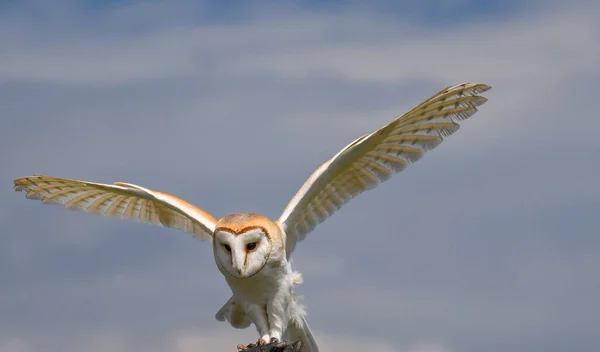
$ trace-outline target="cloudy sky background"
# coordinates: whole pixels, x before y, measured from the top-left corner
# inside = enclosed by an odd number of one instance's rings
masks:
[[[591,2],[437,0],[417,5],[405,1],[304,2],[126,1],[33,1],[0,1],[0,222],[0,351],[181,352],[227,350],[255,338],[255,329],[235,330],[215,320],[213,315],[229,297],[229,289],[214,264],[211,247],[181,232],[76,213],[30,201],[12,190],[12,179],[33,173],[103,182],[126,181],[178,195],[220,217],[232,212],[253,211],[275,218],[313,170],[350,141],[387,123],[445,86],[470,81],[490,84],[489,102],[438,148],[382,186],[357,198],[316,229],[296,250],[294,265],[306,278],[299,290],[308,306],[309,321],[325,351],[368,349],[380,352],[474,352],[600,350],[600,235],[600,206],[597,83],[600,78],[600,6]]]

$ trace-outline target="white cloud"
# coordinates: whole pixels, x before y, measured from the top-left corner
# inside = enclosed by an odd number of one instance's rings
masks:
[[[420,342],[408,347],[402,349],[401,352],[449,352],[452,351],[443,344],[435,342],[429,342]]]
[[[450,352],[451,350],[441,343],[429,341],[421,341],[406,345],[397,345],[385,340],[375,340],[354,335],[350,336],[336,335],[321,333],[318,340],[320,349],[324,352],[347,351],[359,351],[368,350],[380,352]]]
[[[497,23],[467,23],[460,27],[437,32],[428,31],[423,34],[400,25],[389,27],[399,36],[392,38],[386,36],[382,39],[375,39],[369,42],[351,39],[332,45],[324,39],[318,40],[312,50],[297,49],[287,53],[261,53],[252,60],[245,61],[248,71],[257,70],[273,71],[286,76],[305,76],[314,73],[336,74],[353,80],[382,83],[402,83],[417,79],[428,79],[438,82],[452,82],[467,79],[521,80],[525,82],[531,80],[555,81],[563,75],[592,69],[597,70],[597,59],[600,52],[597,46],[589,45],[600,29],[593,17],[579,13],[575,15],[549,15],[536,19],[526,18]],[[367,24],[373,27],[386,26],[374,21]],[[340,22],[335,22],[330,27],[335,27]]]
[[[78,351],[101,352],[111,351],[112,352],[130,352],[135,348],[132,344],[130,339],[125,334],[111,331],[95,332],[75,344],[69,341],[64,341],[62,346],[73,346],[67,349],[74,352]]]
[[[467,152],[474,143],[480,147],[499,142],[495,137],[509,134],[514,137],[529,136],[535,124],[547,119],[544,113],[531,113],[532,108],[552,111],[547,102],[548,96],[565,89],[568,80],[581,75],[599,74],[600,48],[593,44],[600,33],[600,27],[594,17],[576,8],[562,9],[491,23],[473,21],[439,31],[416,25],[408,26],[385,16],[373,17],[360,16],[351,12],[340,15],[313,14],[309,12],[287,13],[275,19],[256,17],[234,26],[220,24],[173,26],[159,26],[141,32],[119,35],[77,34],[40,40],[34,35],[24,43],[7,43],[10,48],[0,58],[0,81],[11,82],[17,81],[67,83],[90,86],[119,85],[167,79],[189,80],[218,79],[261,79],[267,77],[286,79],[325,77],[348,80],[353,84],[404,85],[415,83],[414,88],[405,87],[408,94],[415,89],[422,93],[412,99],[391,100],[380,108],[356,112],[342,107],[336,112],[306,106],[289,112],[270,126],[283,133],[300,131],[309,135],[315,128],[324,129],[341,146],[366,132],[378,128],[444,86],[468,80],[491,83],[490,103],[482,108],[486,117],[477,116],[465,124],[461,136],[444,148],[453,153]],[[210,105],[222,112],[231,109],[231,102],[242,101],[244,93],[230,92],[228,96],[210,97]],[[185,105],[172,112],[171,116],[188,116],[206,114],[207,102],[202,101],[203,106]],[[107,132],[88,137],[87,142],[93,143],[109,134],[122,140],[130,140],[131,130],[120,132],[106,125]],[[193,129],[193,122],[172,117],[173,122],[161,128],[173,130]],[[119,21],[125,22],[144,14],[117,9]],[[75,153],[70,144],[63,153]],[[342,33],[334,41],[330,33]],[[76,112],[90,117],[94,112]],[[144,130],[157,127],[138,126]],[[98,115],[112,113],[99,110]],[[420,82],[428,82],[424,90]],[[153,14],[158,4],[152,4]]]
[[[202,350],[211,351],[224,350],[229,349],[234,350],[238,344],[247,344],[258,339],[255,330],[252,328],[241,330],[237,330],[227,327],[210,330],[209,331],[198,329],[184,329],[170,333],[166,339],[166,345],[164,351],[187,352],[193,352]]]
[[[169,333],[163,340],[161,352],[189,352],[226,350],[228,345],[233,349],[239,344],[246,344],[257,339],[254,329],[235,330],[226,327],[207,331],[199,329],[183,329]],[[379,352],[450,352],[450,350],[442,344],[430,341],[418,342],[404,346],[394,346],[391,342],[382,340],[374,340],[367,337],[330,334],[316,330],[320,350],[324,352],[373,350]]]
[[[274,73],[286,77],[304,77],[312,75],[331,75],[367,83],[401,84],[415,80],[429,80],[437,85],[466,80],[492,80],[500,83],[522,81],[522,88],[549,88],[547,83],[559,84],[566,75],[598,69],[597,65],[600,49],[593,43],[600,30],[594,16],[578,9],[561,9],[557,11],[490,23],[473,21],[439,31],[416,25],[408,26],[386,17],[366,17],[350,13],[339,15],[312,14],[308,12],[286,13],[276,19],[254,18],[236,26],[210,25],[161,26],[136,34],[98,36],[84,33],[38,41],[34,35],[30,41],[15,45],[0,58],[0,77],[11,80],[47,80],[66,83],[97,84],[118,84],[142,79],[179,78],[206,74],[216,68],[221,75],[234,74],[250,75]],[[124,23],[144,14],[129,12],[117,9]],[[341,33],[333,43],[329,33]]]
[[[27,341],[23,339],[17,337],[13,337],[1,338],[0,336],[0,352],[32,352]]]
[[[256,340],[257,336],[253,328],[238,330],[228,327],[210,329],[186,328],[169,332],[162,336],[156,336],[150,339],[141,340],[132,335],[114,331],[95,331],[73,341],[40,340],[35,344],[45,348],[30,349],[27,341],[15,338],[0,340],[0,352],[31,352],[44,351],[52,349],[73,352],[85,351],[96,352],[186,352],[234,350],[238,344],[247,344]],[[441,343],[428,341],[417,342],[403,346],[395,346],[390,341],[376,340],[354,335],[334,335],[322,332],[315,332],[318,336],[319,349],[324,352],[372,350],[380,352],[450,352],[451,350]]]

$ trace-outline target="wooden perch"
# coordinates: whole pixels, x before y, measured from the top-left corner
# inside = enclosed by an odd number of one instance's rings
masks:
[[[238,346],[238,351],[253,352],[301,352],[303,347],[301,341],[298,341],[291,343],[283,341],[282,342],[272,343],[260,346],[253,344],[246,346]]]

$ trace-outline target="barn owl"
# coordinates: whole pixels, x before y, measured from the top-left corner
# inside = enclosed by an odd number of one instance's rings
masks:
[[[199,239],[211,241],[217,268],[223,275],[232,292],[232,296],[216,314],[217,320],[228,321],[234,328],[245,328],[253,324],[257,328],[260,345],[285,339],[302,340],[306,352],[318,352],[318,347],[305,318],[305,313],[292,289],[302,281],[300,274],[291,269],[290,257],[298,243],[320,223],[357,195],[378,185],[422,157],[425,152],[438,146],[444,138],[459,130],[458,122],[472,116],[487,99],[479,94],[491,88],[485,84],[463,83],[443,90],[385,126],[352,142],[314,171],[288,204],[276,221],[255,213],[230,214],[218,219],[207,212],[173,195],[126,183],[105,184],[39,175],[14,179],[15,191],[25,191],[27,198],[41,200],[44,204],[63,204],[65,208],[183,230]]]

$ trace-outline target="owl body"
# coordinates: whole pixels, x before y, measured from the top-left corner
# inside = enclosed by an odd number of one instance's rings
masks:
[[[218,311],[216,318],[221,321],[226,320],[230,322],[232,326],[244,328],[250,323],[254,324],[262,340],[269,341],[273,339],[280,340],[296,328],[301,327],[304,311],[297,300],[298,296],[293,292],[293,287],[300,283],[300,275],[292,271],[290,263],[277,267],[268,265],[259,273],[249,279],[240,279],[225,275],[225,280],[230,287],[233,295],[224,308],[225,312]]]
[[[254,323],[263,341],[280,340],[287,331],[291,321],[292,332],[301,322],[303,313],[292,290],[294,286],[301,283],[301,276],[292,270],[285,253],[285,234],[278,224],[261,215],[250,213],[230,214],[217,221],[214,233],[213,248],[216,265],[231,289],[233,296],[216,316],[220,320],[228,320],[235,328],[237,324],[243,327],[249,322]]]
[[[472,116],[487,99],[478,94],[491,88],[486,85],[467,82],[446,88],[378,130],[358,138],[316,169],[287,205],[276,222],[255,213],[230,214],[220,219],[178,197],[132,184],[117,182],[112,185],[47,176],[31,176],[14,179],[15,190],[27,192],[26,197],[39,200],[47,204],[60,204],[66,208],[183,230],[199,239],[212,241],[215,263],[234,294],[216,314],[217,320],[227,320],[234,328],[245,328],[254,324],[258,331],[260,344],[279,339],[302,340],[305,352],[318,352],[318,346],[306,321],[304,311],[292,289],[302,281],[300,275],[291,269],[290,257],[297,244],[320,223],[337,211],[346,203],[361,193],[377,186],[422,157],[424,153],[437,147],[443,139],[460,129],[458,122]]]

